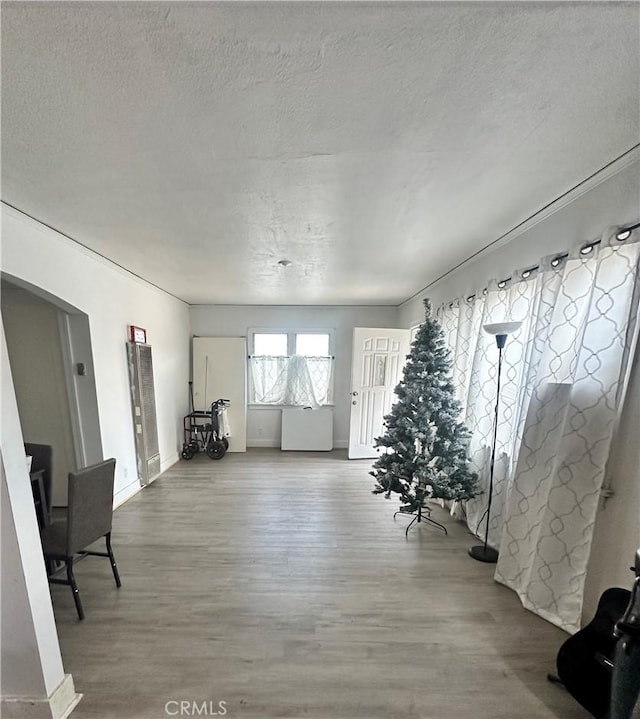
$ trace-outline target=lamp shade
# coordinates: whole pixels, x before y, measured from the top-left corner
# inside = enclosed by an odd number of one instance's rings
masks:
[[[514,333],[521,327],[522,323],[520,320],[515,322],[506,322],[487,324],[483,325],[484,331],[492,335],[508,335]]]

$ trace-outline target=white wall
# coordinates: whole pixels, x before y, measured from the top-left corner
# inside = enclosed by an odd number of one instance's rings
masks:
[[[178,447],[182,440],[182,417],[188,410],[189,348],[189,317],[187,305],[128,273],[74,242],[16,211],[2,205],[2,270],[7,276],[32,286],[34,292],[52,296],[89,316],[98,410],[104,457],[114,456],[117,460],[116,479],[116,503],[122,502],[139,489],[137,474],[125,343],[129,324],[145,327],[153,352],[159,444],[163,470],[178,459]]]
[[[442,303],[484,287],[491,278],[507,278],[513,270],[535,264],[542,256],[564,250],[569,250],[597,237],[614,225],[633,223],[640,220],[640,163],[636,161],[565,206],[508,243],[467,263],[400,308],[401,326],[410,327],[423,320],[422,297],[429,297],[435,307]],[[635,358],[624,410],[616,437],[613,442],[607,471],[616,494],[601,510],[597,519],[585,589],[583,617],[588,620],[593,616],[601,591],[610,586],[630,587],[632,576],[628,569],[640,544],[640,394],[640,347]]]
[[[51,304],[24,290],[2,284],[2,315],[22,431],[26,442],[51,445],[53,451],[52,486],[52,505],[57,506],[67,506],[67,477],[69,472],[76,471],[74,444],[61,342],[58,309]]]
[[[74,428],[76,459],[78,467],[88,466],[100,462],[103,458],[102,442],[95,384],[95,376],[89,319],[86,314],[72,314],[64,312],[64,331],[66,344],[63,348],[67,370],[68,387],[72,423]],[[79,375],[74,369],[80,362],[85,368],[85,375]]]
[[[78,700],[70,675],[65,679],[30,484],[25,461],[23,443],[3,327],[0,338],[0,442],[1,576],[1,631],[2,701],[0,710],[3,716],[52,718],[62,716],[63,712],[53,709],[70,710]]]
[[[398,328],[398,313],[396,307],[308,307],[262,306],[192,306],[190,312],[192,333],[197,336],[246,336],[249,328],[298,329],[326,329],[334,331],[335,352],[334,415],[334,447],[343,448],[347,446],[349,429],[352,338],[354,326]],[[247,446],[279,447],[281,435],[281,410],[250,407],[247,416]]]

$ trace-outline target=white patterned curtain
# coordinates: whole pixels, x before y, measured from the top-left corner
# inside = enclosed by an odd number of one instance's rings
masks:
[[[271,356],[260,355],[251,357],[250,363],[253,385],[254,403],[267,404],[318,407],[330,401],[332,358],[328,357],[294,355],[290,356]]]
[[[453,360],[453,373],[465,420],[472,433],[469,456],[485,492],[466,503],[467,523],[476,534],[484,529],[495,399],[498,351],[493,337],[481,331],[483,324],[506,321],[523,321],[520,330],[508,338],[504,353],[489,543],[500,550],[495,579],[517,591],[524,606],[571,632],[579,629],[585,573],[612,434],[622,401],[638,309],[638,232],[622,243],[615,236],[563,258],[545,257],[537,269],[516,272],[509,280],[491,284],[487,289],[439,308],[438,313]]]

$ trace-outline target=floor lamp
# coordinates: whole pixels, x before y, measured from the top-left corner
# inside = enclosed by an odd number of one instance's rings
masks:
[[[488,545],[488,537],[493,489],[495,458],[498,426],[501,379],[503,352],[508,335],[518,330],[523,322],[502,322],[504,323],[485,324],[482,329],[490,335],[494,335],[499,352],[498,360],[497,381],[494,422],[492,448],[491,452],[489,492],[486,514],[486,524],[484,544],[471,547],[468,551],[470,556],[476,560],[488,563],[496,563],[498,559],[498,551]]]

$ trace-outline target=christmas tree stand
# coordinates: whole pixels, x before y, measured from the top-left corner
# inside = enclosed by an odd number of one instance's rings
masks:
[[[431,510],[421,503],[418,508],[418,511],[410,513],[400,510],[396,511],[393,516],[394,520],[397,515],[412,516],[412,520],[406,528],[405,535],[407,538],[409,531],[414,524],[425,522],[434,526],[441,530],[448,536],[448,532],[446,527],[440,523],[430,518]]]

